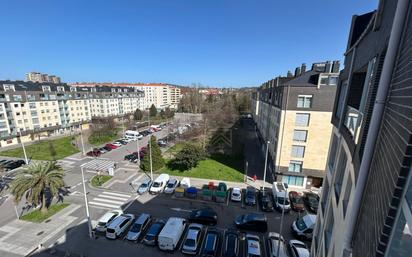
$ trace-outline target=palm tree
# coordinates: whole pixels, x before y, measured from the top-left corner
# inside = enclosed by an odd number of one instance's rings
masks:
[[[44,162],[34,163],[25,168],[19,173],[11,184],[11,192],[14,197],[16,202],[20,202],[22,198],[26,198],[27,202],[33,205],[41,204],[41,210],[44,214],[48,211],[48,207],[46,203],[46,192],[50,192],[50,195],[57,196],[59,191],[63,189],[65,185],[63,178],[64,176],[64,171],[54,160],[49,162]]]

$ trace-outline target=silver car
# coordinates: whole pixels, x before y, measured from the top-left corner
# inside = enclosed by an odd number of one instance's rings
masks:
[[[168,182],[165,188],[164,193],[168,194],[172,194],[176,188],[177,187],[179,186],[179,181],[177,179],[171,178]]]
[[[147,192],[150,188],[152,184],[152,180],[149,178],[146,179],[146,180],[142,182],[137,191],[139,194],[143,194]]]
[[[126,239],[130,241],[137,241],[141,239],[142,235],[142,234],[148,227],[151,221],[151,215],[144,213],[137,218],[131,227],[127,234]]]
[[[201,238],[203,227],[203,225],[195,223],[193,223],[189,225],[188,230],[186,237],[183,242],[182,251],[182,253],[192,255],[196,255],[201,243]]]

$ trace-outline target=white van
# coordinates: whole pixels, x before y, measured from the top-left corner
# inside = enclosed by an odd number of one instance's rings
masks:
[[[190,187],[191,187],[190,180],[190,178],[186,177],[185,177],[181,180],[180,184],[180,187],[182,187],[186,189]]]
[[[290,204],[289,197],[286,192],[287,184],[282,182],[274,182],[273,185],[272,190],[274,198],[275,206],[275,208],[281,211],[283,210],[286,212],[290,211],[291,207]]]
[[[170,217],[167,222],[158,236],[158,243],[159,249],[166,251],[171,251],[175,250],[178,245],[178,243],[185,229],[186,225],[186,220],[182,218],[172,217]]]
[[[160,176],[155,179],[151,187],[150,188],[149,193],[154,194],[160,193],[163,192],[166,185],[170,178],[168,174],[161,174]]]
[[[139,139],[144,136],[140,135],[138,131],[128,130],[126,130],[124,134],[124,137],[131,140],[135,140],[134,141]]]
[[[316,215],[311,214],[307,214],[293,222],[291,226],[293,234],[297,236],[302,238],[311,239],[315,225],[316,219]]]
[[[106,232],[106,238],[111,239],[115,239],[126,233],[128,229],[132,223],[134,219],[135,218],[133,214],[121,214],[121,215],[117,217],[111,222],[107,225]]]

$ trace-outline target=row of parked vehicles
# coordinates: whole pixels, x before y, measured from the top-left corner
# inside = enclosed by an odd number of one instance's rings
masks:
[[[6,171],[6,172],[20,167],[26,164],[24,160],[0,160],[0,167]]]
[[[215,227],[218,221],[218,215],[213,209],[207,208],[192,211],[187,218],[175,217],[168,218],[167,221],[160,219],[154,219],[151,215],[146,213],[140,214],[137,218],[132,214],[125,214],[120,210],[114,210],[107,213],[100,218],[95,229],[97,232],[105,234],[106,238],[111,239],[123,238],[130,241],[139,242],[151,246],[158,246],[159,250],[170,251],[180,250],[184,254],[205,256],[220,256],[220,251],[224,257],[233,257],[240,256],[240,240],[245,240],[245,248],[246,256],[263,256],[264,251],[267,251],[267,256],[289,257],[287,247],[292,257],[309,257],[309,251],[304,242],[297,240],[290,240],[287,244],[282,236],[274,232],[269,232],[267,239],[267,250],[262,247],[261,237],[250,231],[267,232],[267,217],[263,214],[252,213],[238,216],[235,220],[236,229],[234,228],[223,232]],[[277,255],[277,250],[279,244],[279,255]]]

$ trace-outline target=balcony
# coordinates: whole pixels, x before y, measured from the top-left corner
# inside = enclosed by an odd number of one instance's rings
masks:
[[[344,124],[350,133],[355,143],[356,144],[357,144],[359,135],[359,128],[361,127],[363,118],[363,114],[358,110],[350,106],[347,106],[345,115]]]

